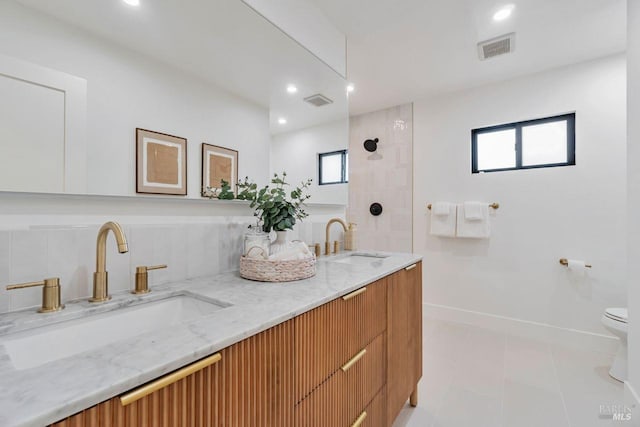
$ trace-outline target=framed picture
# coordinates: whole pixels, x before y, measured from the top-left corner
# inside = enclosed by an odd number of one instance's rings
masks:
[[[137,177],[136,193],[142,193],[176,195],[187,195],[187,139],[161,133],[138,128],[136,132],[136,173]]]
[[[238,151],[204,143],[202,145],[202,193],[203,197],[207,197],[204,193],[215,194],[221,189],[221,181],[223,180],[229,183],[237,197],[238,167]]]

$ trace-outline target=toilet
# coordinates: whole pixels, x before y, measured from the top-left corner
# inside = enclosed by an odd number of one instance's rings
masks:
[[[607,308],[601,320],[606,329],[615,335],[620,338],[620,346],[618,352],[609,372],[610,376],[615,379],[624,382],[627,378],[627,337],[628,327],[627,323],[628,313],[627,308]]]

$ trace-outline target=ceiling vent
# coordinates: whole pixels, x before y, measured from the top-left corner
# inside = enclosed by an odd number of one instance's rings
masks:
[[[515,33],[510,33],[495,38],[478,43],[478,52],[480,60],[484,60],[501,55],[513,52],[515,45]]]
[[[321,94],[317,94],[304,98],[304,101],[313,105],[317,107],[319,107],[333,103],[333,101],[325,96]]]

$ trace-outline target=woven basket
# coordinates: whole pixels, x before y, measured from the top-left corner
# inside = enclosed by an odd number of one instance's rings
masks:
[[[273,260],[249,258],[245,256],[241,256],[240,261],[240,274],[243,278],[256,281],[267,282],[285,282],[305,279],[316,275],[316,261],[315,254],[311,257],[299,260]]]

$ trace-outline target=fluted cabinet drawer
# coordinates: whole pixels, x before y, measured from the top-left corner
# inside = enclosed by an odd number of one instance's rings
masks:
[[[330,302],[295,318],[294,339],[294,358],[296,385],[295,390],[296,402],[300,402],[350,358],[386,329],[386,277],[343,297]]]
[[[232,427],[255,426],[276,426],[293,427],[293,391],[293,322],[289,321],[267,330],[222,350],[220,360],[170,384],[141,397],[129,404],[123,405],[120,396],[96,405],[55,424],[56,427],[76,426],[81,427],[107,426],[112,427],[202,427],[219,426]]]
[[[351,426],[384,386],[386,373],[385,368],[386,339],[384,333],[377,336],[365,349],[354,353],[351,359],[361,356],[349,366],[347,361],[343,366],[346,370],[339,368],[331,377],[297,405],[295,411],[296,426],[315,427],[330,427]],[[381,419],[383,424],[386,418],[383,414]],[[377,406],[375,413],[382,411]]]
[[[386,427],[386,398],[387,400],[386,392],[386,388],[382,388],[368,405],[363,412],[366,414],[363,421],[359,427]]]

